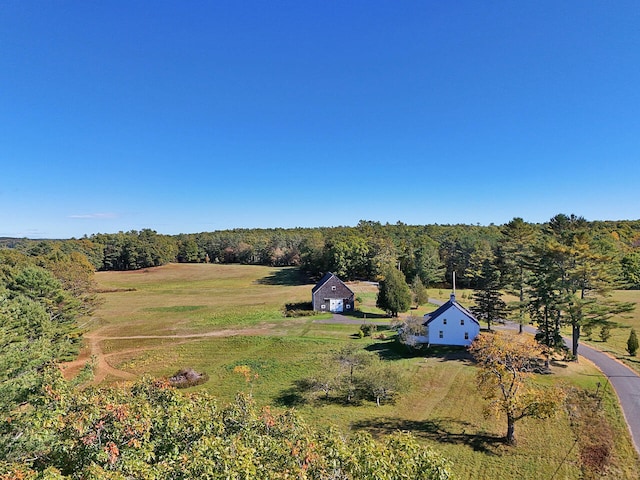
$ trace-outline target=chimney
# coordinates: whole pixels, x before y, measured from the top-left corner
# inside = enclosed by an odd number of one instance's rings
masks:
[[[450,301],[453,302],[455,301],[456,282],[456,275],[454,270],[452,273],[452,282],[453,288],[452,292],[450,296]]]

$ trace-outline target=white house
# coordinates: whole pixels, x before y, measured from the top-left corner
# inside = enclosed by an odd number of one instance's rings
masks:
[[[419,337],[419,340],[430,345],[446,345],[469,346],[480,332],[480,325],[477,319],[465,308],[458,303],[455,298],[455,293],[452,293],[449,300],[433,312],[429,313],[424,316],[424,320],[425,333],[424,337]]]

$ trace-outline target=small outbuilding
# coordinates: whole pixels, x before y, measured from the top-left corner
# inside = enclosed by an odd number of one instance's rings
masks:
[[[425,343],[432,345],[443,345],[466,346],[470,345],[480,332],[480,325],[478,321],[471,312],[458,303],[455,298],[455,293],[452,293],[449,300],[433,312],[426,314],[424,317],[425,336],[419,338]]]
[[[317,311],[337,313],[350,312],[354,311],[354,292],[341,280],[333,273],[329,272],[322,277],[312,290],[312,306],[313,310]]]

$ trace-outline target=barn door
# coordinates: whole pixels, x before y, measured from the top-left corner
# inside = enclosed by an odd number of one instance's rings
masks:
[[[330,311],[334,313],[342,313],[343,311],[343,299],[330,299]]]

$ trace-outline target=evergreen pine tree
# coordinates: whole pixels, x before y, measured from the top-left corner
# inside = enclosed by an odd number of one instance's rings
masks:
[[[424,305],[422,304],[428,303],[428,299],[429,297],[427,289],[422,282],[419,276],[416,276],[413,281],[411,287],[415,302],[417,306]]]
[[[495,266],[490,260],[485,260],[482,265],[480,274],[476,280],[478,287],[474,292],[472,296],[476,304],[470,309],[478,319],[486,321],[489,330],[491,330],[491,324],[496,321],[503,320],[507,317],[508,309],[506,304],[502,299],[502,294],[500,290],[501,285],[500,280],[500,273]]]
[[[639,344],[635,329],[631,329],[631,331],[629,337],[627,341],[627,350],[630,355],[635,356],[638,350],[639,346]]]
[[[408,310],[411,304],[411,292],[402,272],[392,267],[385,272],[385,277],[380,283],[376,306],[388,312],[393,316],[398,316],[398,312],[404,312]]]

